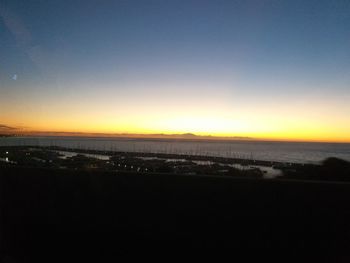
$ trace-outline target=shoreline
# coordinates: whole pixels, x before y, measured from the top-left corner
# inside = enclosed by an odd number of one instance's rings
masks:
[[[198,155],[190,154],[177,154],[163,153],[141,152],[120,151],[106,150],[80,149],[75,148],[56,146],[30,146],[31,148],[35,148],[53,150],[71,152],[84,154],[95,155],[100,155],[111,156],[123,154],[129,157],[152,157],[162,159],[184,159],[187,161],[211,161],[217,163],[229,164],[232,163],[239,164],[243,166],[247,165],[255,165],[269,167],[283,166],[294,167],[301,167],[307,164],[299,163],[287,162],[271,161],[259,160],[243,158],[223,157]]]
[[[261,166],[279,169],[284,167],[293,168],[297,168],[302,167],[306,165],[317,165],[317,164],[285,162],[276,161],[258,160],[251,158],[223,157],[206,155],[186,154],[164,153],[141,152],[135,151],[121,151],[107,150],[85,149],[81,149],[72,147],[52,146],[0,146],[0,148],[8,148],[6,147],[24,149],[28,148],[47,150],[68,152],[80,154],[95,155],[102,155],[111,157],[121,155],[132,158],[149,158],[175,160],[183,159],[187,161],[206,161],[215,163],[230,164],[238,164],[244,166],[248,166],[252,165]]]
[[[99,171],[108,171],[116,173],[131,172],[143,174],[157,173],[162,174],[205,175],[222,176],[247,177],[269,179],[281,178],[315,180],[329,180],[350,181],[350,162],[336,158],[328,158],[320,164],[312,164],[272,161],[258,160],[246,158],[240,158],[209,156],[185,154],[119,151],[88,149],[82,149],[71,147],[45,146],[9,146],[7,147],[0,147],[0,160],[2,164],[26,167],[45,167],[49,168]]]
[[[333,157],[350,161],[350,144],[310,143],[275,142],[249,141],[217,141],[166,139],[148,139],[126,138],[104,138],[72,137],[10,137],[8,138],[0,138],[0,146],[33,146],[37,147],[41,146],[48,147],[52,146],[88,150],[111,151],[138,152],[192,155],[241,159],[252,159],[267,162],[287,163],[310,164],[321,164],[323,160]]]

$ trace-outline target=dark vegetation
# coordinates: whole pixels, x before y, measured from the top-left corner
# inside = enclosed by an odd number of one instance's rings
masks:
[[[284,169],[284,178],[307,180],[335,181],[350,181],[350,162],[345,161],[337,158],[328,158],[320,165],[306,165],[297,169],[292,168],[288,168]]]

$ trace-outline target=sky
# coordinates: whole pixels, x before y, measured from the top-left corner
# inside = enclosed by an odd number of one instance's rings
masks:
[[[82,1],[0,0],[0,131],[58,131],[62,132],[165,134],[193,133],[201,135],[252,137],[258,139],[350,142],[350,1],[297,0],[281,1],[168,0],[110,1],[86,0]]]

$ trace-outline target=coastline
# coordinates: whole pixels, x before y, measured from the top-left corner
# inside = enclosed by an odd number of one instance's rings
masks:
[[[227,141],[176,139],[161,139],[119,138],[95,137],[79,137],[43,136],[41,137],[35,136],[16,137],[0,138],[0,146],[57,146],[69,148],[96,150],[106,151],[108,150],[126,152],[145,152],[192,155],[226,157],[231,158],[261,160],[269,162],[290,163],[319,164],[327,158],[334,157],[350,161],[350,144],[330,143],[307,143],[252,141]]]

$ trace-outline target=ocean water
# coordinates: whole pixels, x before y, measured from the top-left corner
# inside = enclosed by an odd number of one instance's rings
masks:
[[[335,157],[350,161],[350,144],[332,143],[315,143],[293,142],[273,142],[251,141],[197,141],[175,140],[153,139],[139,139],[84,137],[4,137],[0,139],[0,146],[58,146],[72,148],[85,149],[123,151],[181,154],[188,154],[240,158],[251,158],[259,160],[305,163],[318,163],[330,157]]]

